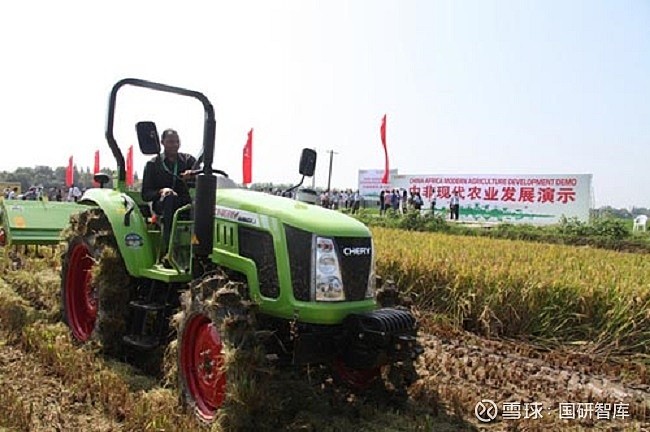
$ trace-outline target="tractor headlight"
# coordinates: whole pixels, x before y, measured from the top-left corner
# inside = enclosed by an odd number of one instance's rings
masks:
[[[316,301],[341,301],[345,300],[345,296],[338,257],[335,249],[333,240],[329,238],[315,236],[314,240],[315,246],[314,256],[313,297]]]
[[[365,297],[366,299],[375,297],[376,284],[375,261],[375,252],[374,243],[371,239],[371,262],[369,275],[367,289]]]

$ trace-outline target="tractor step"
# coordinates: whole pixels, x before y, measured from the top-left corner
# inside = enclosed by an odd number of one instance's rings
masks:
[[[159,312],[165,310],[165,305],[156,303],[149,303],[145,301],[141,300],[135,300],[130,302],[129,301],[129,306],[135,309],[142,310],[146,312]]]
[[[123,337],[123,342],[128,345],[142,350],[151,350],[158,347],[160,345],[160,341],[157,337],[146,335],[127,335]]]

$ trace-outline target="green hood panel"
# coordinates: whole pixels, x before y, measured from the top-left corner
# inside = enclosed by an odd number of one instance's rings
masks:
[[[283,223],[311,232],[328,236],[365,237],[370,237],[370,230],[359,221],[340,212],[323,208],[319,206],[307,204],[292,199],[244,189],[219,189],[217,192],[216,205],[231,208],[276,218]]]

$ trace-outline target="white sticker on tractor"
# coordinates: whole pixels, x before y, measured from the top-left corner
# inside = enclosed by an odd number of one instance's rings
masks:
[[[244,223],[256,226],[260,226],[259,218],[257,214],[245,211],[216,205],[215,208],[215,216],[224,219],[230,220],[235,222]]]
[[[139,234],[135,233],[128,233],[125,237],[125,245],[130,248],[141,248],[144,244],[144,239]]]

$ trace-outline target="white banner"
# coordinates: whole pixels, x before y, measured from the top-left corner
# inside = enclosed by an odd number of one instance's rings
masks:
[[[364,197],[378,197],[382,189],[390,188],[390,180],[396,176],[398,172],[396,169],[392,170],[389,170],[389,184],[383,184],[381,183],[384,173],[383,168],[378,170],[359,170],[358,181],[358,187],[360,195]]]
[[[577,174],[543,175],[395,175],[391,177],[390,189],[397,188],[420,193],[425,204],[423,208],[430,209],[433,196],[436,200],[436,210],[449,213],[449,199],[457,191],[460,203],[460,220],[469,221],[485,221],[519,223],[548,224],[557,223],[563,215],[568,218],[575,217],[582,221],[587,221],[592,204],[591,199],[591,174]]]

